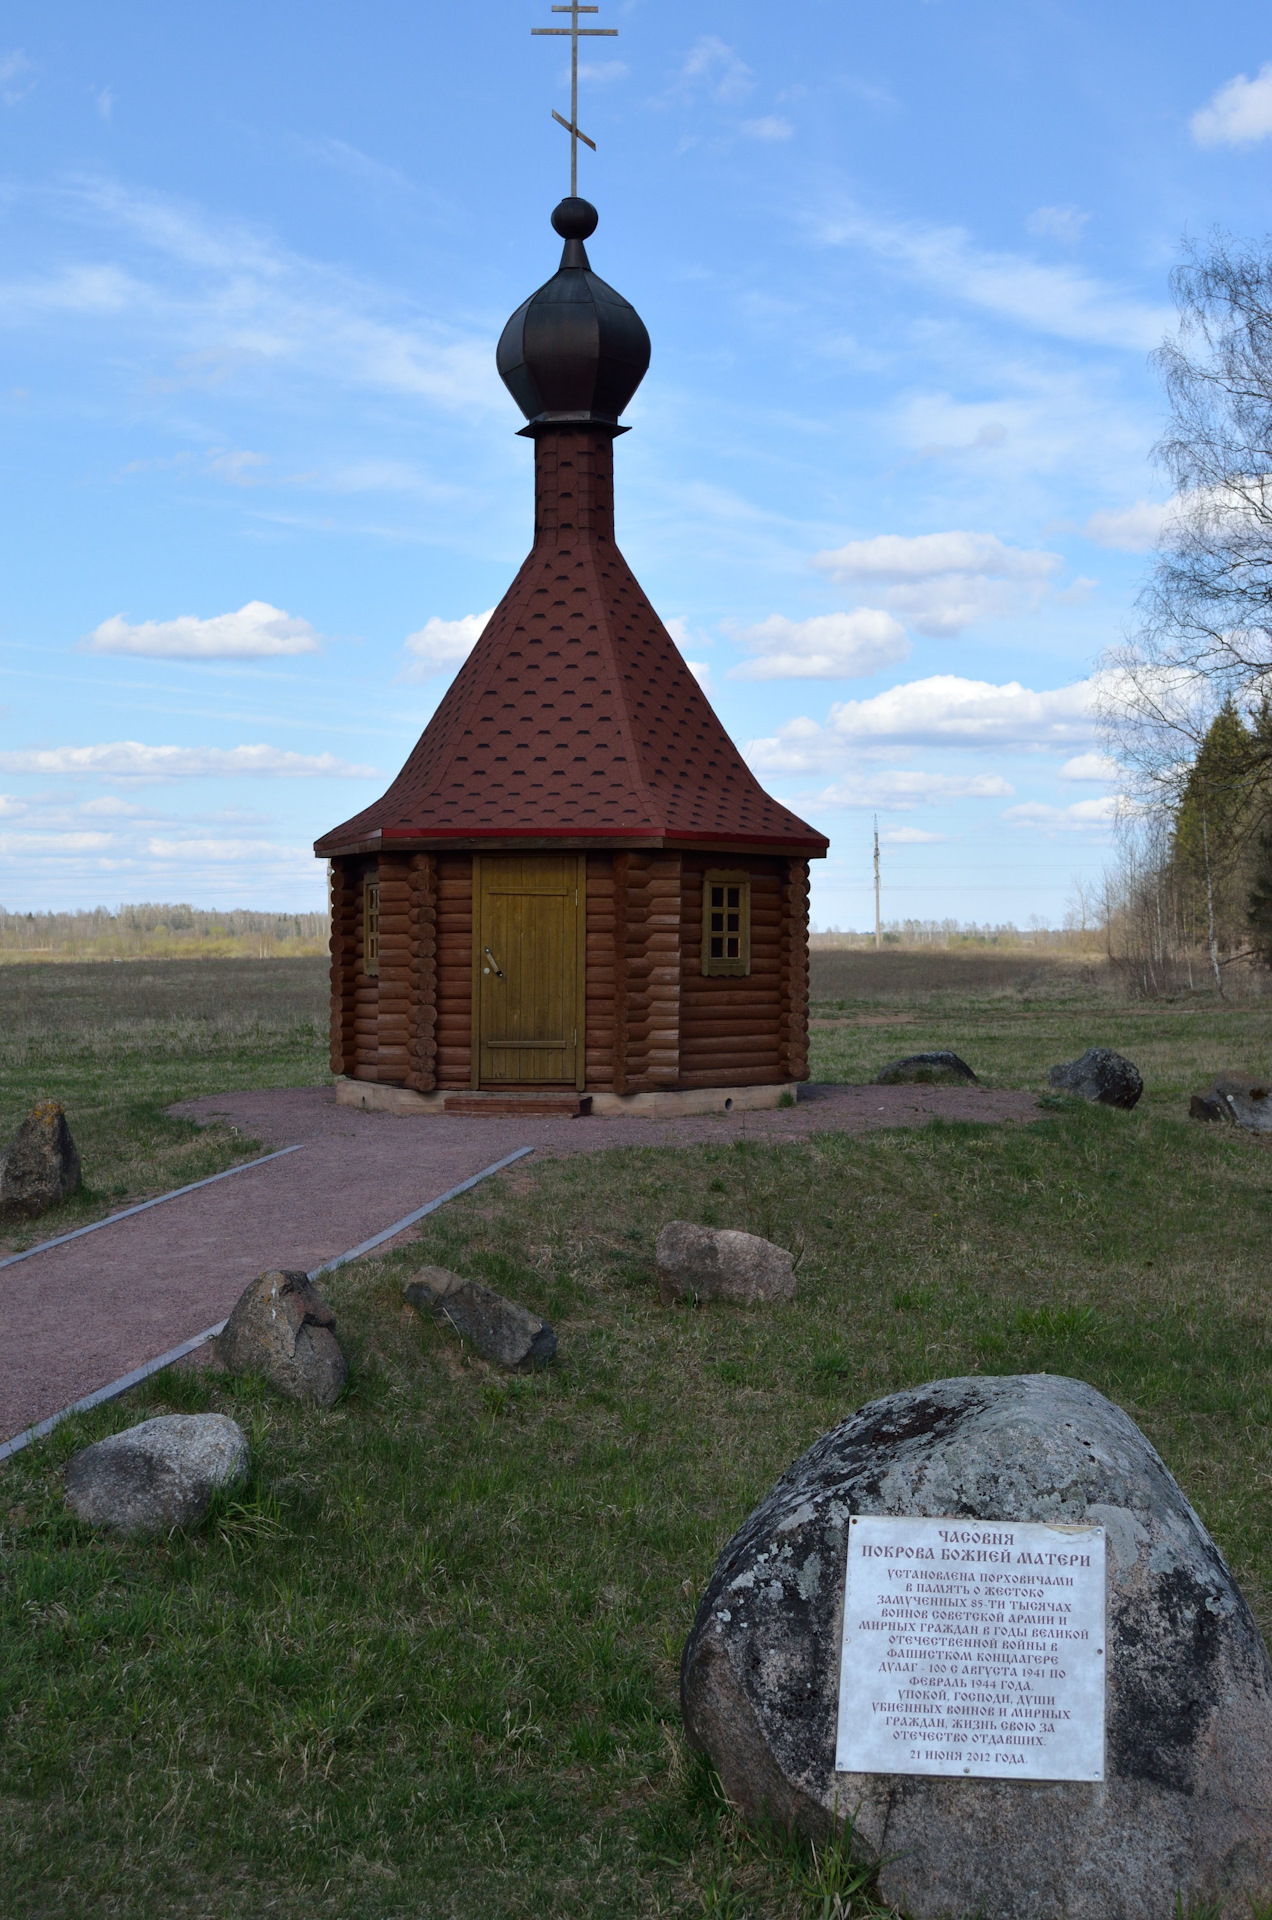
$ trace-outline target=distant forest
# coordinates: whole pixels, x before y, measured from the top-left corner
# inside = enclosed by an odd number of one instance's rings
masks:
[[[188,904],[146,903],[61,913],[19,913],[0,908],[0,963],[22,961],[120,960],[142,958],[283,958],[327,954],[330,922],[326,913],[284,914],[238,909],[220,912],[192,907]]]

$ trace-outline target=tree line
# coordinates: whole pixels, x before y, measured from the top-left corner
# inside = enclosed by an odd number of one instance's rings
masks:
[[[1100,717],[1104,739],[1123,767],[1128,802],[1120,863],[1107,875],[1103,907],[1110,952],[1140,974],[1145,991],[1180,985],[1180,976],[1224,990],[1227,970],[1240,964],[1272,968],[1272,240],[1245,246],[1217,232],[1203,245],[1190,243],[1172,279],[1179,324],[1155,355],[1167,398],[1168,425],[1154,453],[1175,486],[1150,577],[1140,598],[1137,630],[1102,662]],[[1199,956],[1206,980],[1193,979]]]

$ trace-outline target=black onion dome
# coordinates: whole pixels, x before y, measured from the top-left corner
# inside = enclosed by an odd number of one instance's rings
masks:
[[[583,241],[595,230],[599,218],[593,205],[579,197],[567,197],[553,210],[552,225],[565,241],[558,273],[520,306],[504,327],[497,349],[497,369],[532,427],[559,424],[594,424],[615,427],[647,370],[651,352],[648,332],[633,306],[591,271]]]

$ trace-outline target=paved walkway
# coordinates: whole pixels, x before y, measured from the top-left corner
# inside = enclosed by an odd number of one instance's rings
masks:
[[[932,1117],[1021,1122],[1037,1111],[1032,1093],[978,1089],[816,1086],[805,1089],[796,1108],[763,1113],[673,1120],[395,1116],[336,1106],[332,1088],[287,1089],[206,1097],[171,1109],[181,1117],[233,1125],[272,1148],[300,1145],[303,1149],[112,1225],[0,1272],[0,1442],[226,1318],[244,1287],[260,1272],[273,1267],[315,1269],[523,1145],[549,1156],[617,1147],[664,1147],[741,1138],[778,1143],[825,1130],[850,1131],[922,1124]]]

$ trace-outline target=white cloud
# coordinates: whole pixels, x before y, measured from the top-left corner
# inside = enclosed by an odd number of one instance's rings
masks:
[[[754,81],[751,70],[732,48],[715,36],[707,35],[699,38],[685,59],[673,89],[675,93],[690,94],[705,86],[714,99],[725,104],[739,101],[753,89]]]
[[[313,859],[312,849],[270,845],[259,840],[237,840],[202,838],[175,839],[151,838],[145,849],[154,858],[163,861],[195,861],[217,863],[235,863],[256,861],[265,853],[274,858],[290,856],[302,859]]]
[[[100,832],[42,831],[35,830],[0,834],[0,855],[11,856],[26,854],[66,854],[104,851],[114,845],[114,836]]]
[[[0,284],[0,318],[14,325],[42,325],[50,313],[115,316],[144,333],[149,357],[172,370],[149,381],[152,394],[241,380],[266,368],[276,382],[285,373],[389,391],[448,408],[500,410],[506,401],[493,366],[492,340],[456,326],[448,315],[400,318],[401,296],[343,270],[289,251],[262,230],[239,221],[219,221],[187,203],[130,189],[105,177],[71,178],[48,192],[52,212],[95,228],[94,253],[105,244],[135,254],[135,268],[100,264],[51,265],[46,272]]]
[[[260,484],[262,479],[257,470],[269,464],[269,456],[261,453],[243,450],[212,454],[208,463],[210,471],[231,484],[247,487]]]
[[[429,619],[422,628],[407,636],[403,648],[409,659],[399,679],[408,682],[423,681],[437,674],[453,670],[465,660],[480,637],[494,610],[490,608],[483,613],[466,615],[454,620],[445,620],[435,616]]]
[[[1024,803],[1006,810],[1002,817],[1015,827],[1038,829],[1052,833],[1106,831],[1116,823],[1120,804],[1115,796],[1103,796],[1074,803],[1062,808],[1038,802]]]
[[[740,124],[740,130],[746,137],[771,144],[792,138],[795,130],[791,122],[779,116],[767,115],[756,119],[744,121]]]
[[[831,770],[842,763],[847,750],[872,752],[900,745],[971,747],[1056,748],[1090,742],[1094,727],[1091,710],[1095,681],[1081,681],[1059,689],[1037,692],[1013,682],[999,685],[944,674],[900,685],[868,699],[834,704],[824,725],[804,716],[783,725],[774,736],[750,741],[745,757],[757,770],[789,772]]]
[[[1088,538],[1105,547],[1135,553],[1149,552],[1156,547],[1174,509],[1175,503],[1156,503],[1141,499],[1127,508],[1101,511],[1092,514],[1087,521],[1084,530]]]
[[[877,609],[861,608],[854,611],[820,615],[796,622],[777,614],[732,636],[737,643],[756,657],[730,670],[730,679],[756,680],[861,677],[908,659],[912,648],[903,627],[891,614]]]
[[[889,609],[911,620],[920,632],[933,637],[954,636],[977,619],[1002,617],[1034,610],[1062,564],[1061,556],[1044,551],[1012,548],[991,534],[951,531],[912,537],[881,535],[814,555],[813,564],[839,582],[866,588]]]
[[[1106,755],[1091,751],[1073,757],[1066,761],[1060,770],[1061,778],[1072,781],[1090,781],[1106,783],[1117,778],[1120,772],[1118,763]]]
[[[853,206],[817,219],[811,230],[825,245],[859,245],[892,262],[946,298],[956,298],[1024,326],[1066,339],[1145,350],[1156,346],[1175,318],[1168,309],[1147,307],[1071,265],[1042,264],[1022,256],[979,249],[965,228],[934,228],[876,220]]]
[[[627,63],[621,59],[580,61],[578,69],[579,78],[593,84],[609,84],[626,77],[629,70]]]
[[[948,842],[949,836],[943,834],[930,832],[911,826],[885,828],[880,834],[881,844],[897,846],[942,844]]]
[[[262,601],[251,601],[236,612],[204,619],[186,615],[167,621],[126,622],[122,616],[115,616],[101,623],[82,643],[84,650],[97,653],[186,660],[249,659],[299,655],[319,651],[319,636],[308,622]]]
[[[34,88],[34,65],[22,51],[16,49],[0,56],[0,101],[6,106],[15,106]]]
[[[1253,80],[1241,73],[1218,88],[1209,101],[1192,116],[1189,124],[1194,141],[1202,147],[1252,145],[1272,134],[1272,61],[1263,65]]]
[[[999,775],[945,775],[916,771],[893,770],[864,778],[856,776],[841,780],[816,795],[803,797],[799,804],[807,809],[875,809],[897,811],[910,811],[921,805],[937,805],[963,799],[992,799],[1013,797],[1015,789]]]
[[[709,662],[686,658],[685,663],[704,692],[709,694],[712,690],[711,667]]]
[[[1057,239],[1069,244],[1077,244],[1091,216],[1071,205],[1038,207],[1026,220],[1027,230],[1033,235]]]
[[[127,741],[92,746],[0,751],[0,772],[57,776],[92,775],[113,778],[163,780],[179,777],[229,777],[255,775],[286,777],[375,778],[377,769],[342,761],[329,754],[307,755],[263,745],[246,745],[230,749],[147,745]]]
[[[112,118],[116,97],[112,89],[108,85],[96,95],[96,105],[98,113],[102,120],[109,124]]]

